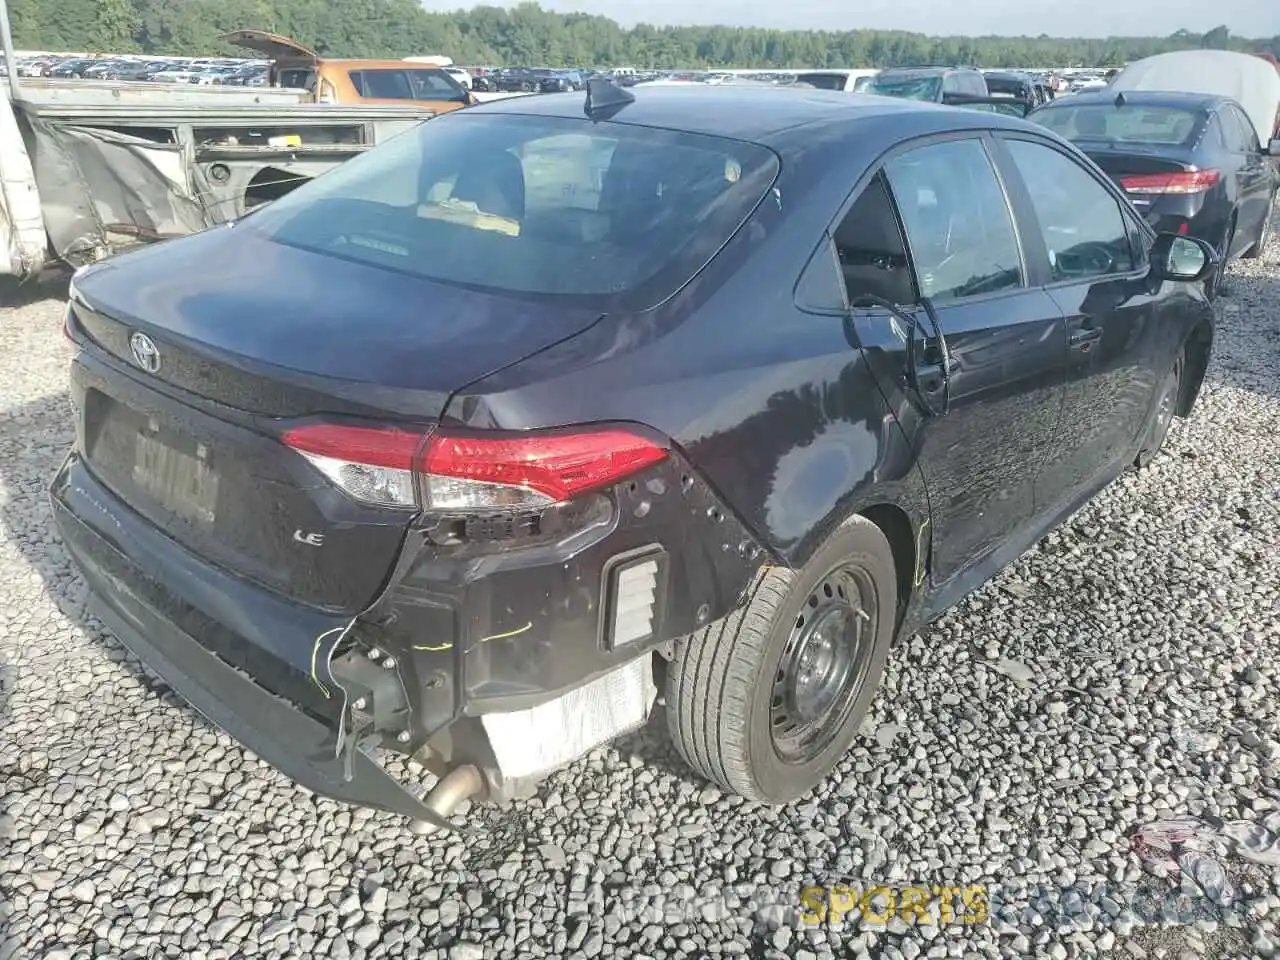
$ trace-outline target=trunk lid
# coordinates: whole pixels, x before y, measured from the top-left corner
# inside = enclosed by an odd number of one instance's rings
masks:
[[[1092,146],[1085,141],[1076,144],[1106,173],[1118,183],[1122,176],[1185,172],[1191,165],[1170,154],[1155,149],[1149,150],[1124,150],[1104,149]]]
[[[79,445],[89,469],[129,506],[200,557],[283,595],[328,610],[355,613],[376,598],[398,554],[413,512],[359,504],[277,440],[286,427],[309,417],[354,417],[429,429],[457,389],[592,325],[598,313],[500,298],[271,243],[243,229],[226,227],[147,248],[82,272],[76,281],[75,324],[89,342],[74,371],[80,403]]]
[[[261,31],[245,29],[225,34],[220,38],[224,41],[260,54],[271,60],[300,59],[314,61],[318,59],[318,53],[290,38]]]

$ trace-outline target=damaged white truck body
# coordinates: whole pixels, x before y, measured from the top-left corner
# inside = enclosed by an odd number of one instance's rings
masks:
[[[57,262],[76,267],[101,260],[131,246],[186,234],[233,219],[432,116],[420,106],[325,105],[302,103],[303,90],[20,79],[8,51],[9,81],[0,100],[0,274],[28,277]]]

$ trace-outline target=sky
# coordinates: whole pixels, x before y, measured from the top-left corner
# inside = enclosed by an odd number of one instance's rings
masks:
[[[629,27],[638,20],[656,24],[689,25],[719,24],[790,29],[901,29],[937,35],[1039,35],[1088,37],[1119,36],[1165,36],[1183,28],[1201,34],[1223,23],[1236,35],[1265,38],[1280,34],[1280,0],[1083,0],[860,0],[856,4],[845,0],[587,0],[540,0],[542,7],[563,12],[577,11],[605,15]],[[451,10],[471,5],[463,0],[424,0],[428,10]],[[489,0],[496,5],[511,5],[500,0]]]

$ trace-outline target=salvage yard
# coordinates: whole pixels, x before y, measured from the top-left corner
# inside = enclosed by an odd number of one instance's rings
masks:
[[[899,646],[860,742],[818,795],[779,811],[754,807],[698,782],[679,764],[661,723],[554,776],[530,802],[473,812],[486,832],[475,838],[424,838],[393,818],[313,798],[208,726],[83,615],[84,589],[52,531],[44,489],[72,437],[58,291],[1,290],[0,337],[0,884],[0,959],[86,957],[345,957],[688,956],[1017,956],[1224,957],[1280,955],[1280,296],[1280,245],[1262,259],[1234,265],[1204,390],[1193,420],[1175,425],[1167,451],[1149,472],[1126,475],[1058,532],[943,619]],[[1157,833],[1169,818],[1198,818],[1197,836],[1163,859]],[[930,919],[903,907],[908,887],[926,887]],[[818,923],[821,901],[839,905],[844,923]]]

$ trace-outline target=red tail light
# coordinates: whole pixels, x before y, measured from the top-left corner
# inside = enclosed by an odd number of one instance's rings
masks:
[[[1220,172],[1214,169],[1179,172],[1122,176],[1120,180],[1122,186],[1128,193],[1147,194],[1178,194],[1183,195],[1199,193],[1209,190],[1221,180]]]
[[[322,424],[290,429],[281,440],[300,453],[344,491],[359,500],[387,506],[456,511],[538,507],[565,502],[587,492],[604,488],[667,457],[667,449],[661,444],[620,427],[532,433],[518,436],[492,436],[438,432],[425,437],[398,429]],[[422,477],[421,504],[413,486],[414,466]]]

